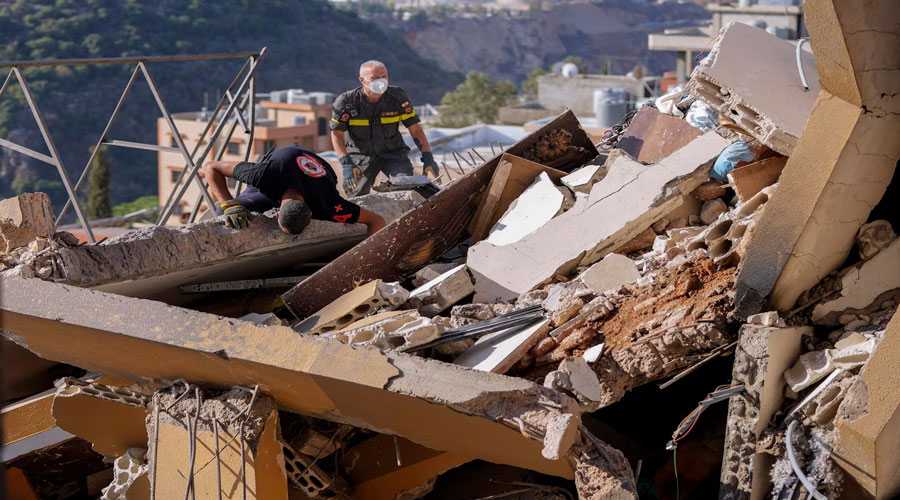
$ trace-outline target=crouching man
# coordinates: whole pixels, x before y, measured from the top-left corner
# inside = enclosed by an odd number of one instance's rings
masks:
[[[300,147],[290,146],[275,150],[269,158],[258,163],[229,161],[206,162],[203,166],[203,173],[209,184],[211,194],[216,203],[216,211],[225,215],[225,225],[239,230],[249,226],[249,212],[242,202],[241,196],[233,198],[227,186],[227,178],[233,178],[255,188],[246,201],[258,212],[278,207],[278,223],[284,233],[299,234],[309,225],[311,219],[324,220],[349,224],[362,223],[367,226],[367,237],[373,234],[386,225],[382,217],[342,198],[336,188],[337,180],[336,175],[327,162],[316,155]]]

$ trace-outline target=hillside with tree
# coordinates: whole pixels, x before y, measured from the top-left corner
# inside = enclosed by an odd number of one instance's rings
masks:
[[[132,0],[0,0],[0,33],[4,34],[0,58],[5,61],[149,55],[195,54],[252,51],[268,46],[268,53],[260,68],[259,90],[301,88],[311,91],[339,92],[356,86],[358,65],[365,60],[377,57],[388,65],[393,83],[405,87],[415,102],[435,102],[464,79],[462,74],[445,70],[414,52],[400,37],[350,12],[338,10],[321,0],[162,0],[155,2]],[[95,66],[62,66],[26,68],[25,74],[73,181],[80,174],[133,69],[131,64]],[[236,60],[152,64],[151,71],[171,112],[196,111],[207,101],[211,107],[244,62]],[[108,165],[113,205],[156,193],[156,155],[151,152],[107,148],[104,160]],[[67,199],[54,168],[8,150],[0,148],[0,197],[27,191],[47,191],[57,207]],[[110,136],[117,139],[156,143],[156,120],[160,114],[146,84],[138,79]],[[44,152],[44,143],[17,87],[13,84],[0,101],[0,136]]]

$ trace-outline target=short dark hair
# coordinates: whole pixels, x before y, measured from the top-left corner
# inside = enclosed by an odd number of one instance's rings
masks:
[[[293,199],[285,202],[280,208],[278,216],[279,225],[290,234],[300,234],[309,224],[311,220],[311,210],[303,201]]]

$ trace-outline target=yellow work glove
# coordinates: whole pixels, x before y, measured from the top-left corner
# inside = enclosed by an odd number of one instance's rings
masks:
[[[224,223],[226,227],[236,229],[242,229],[249,226],[249,212],[236,200],[232,199],[224,202],[216,202],[217,207],[222,210],[225,217]]]

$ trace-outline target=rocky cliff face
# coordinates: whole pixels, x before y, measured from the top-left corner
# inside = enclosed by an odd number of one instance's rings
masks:
[[[411,22],[395,25],[394,29],[400,31],[406,41],[420,56],[437,61],[445,69],[463,72],[474,70],[485,72],[495,78],[510,79],[518,83],[531,70],[538,67],[546,68],[568,55],[582,56],[590,71],[599,71],[608,60],[612,65],[613,73],[624,73],[643,63],[653,74],[674,69],[675,53],[648,51],[646,38],[647,34],[661,31],[668,26],[698,24],[709,17],[708,12],[694,4],[643,5],[627,0],[613,0],[604,2],[564,4],[526,18],[491,17],[487,18],[455,18],[440,22]]]

